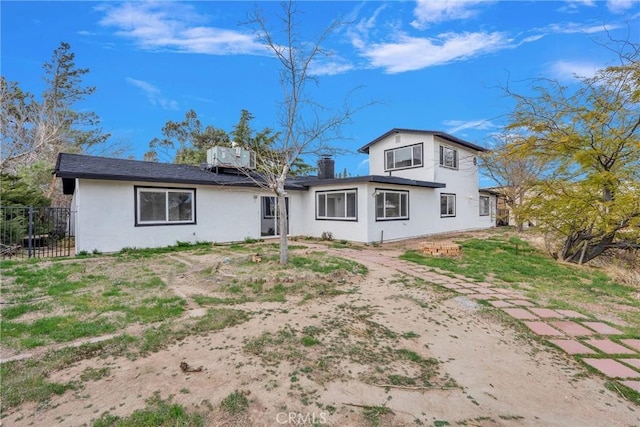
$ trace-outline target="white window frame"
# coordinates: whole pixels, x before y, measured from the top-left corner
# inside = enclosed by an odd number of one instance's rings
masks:
[[[409,220],[409,191],[403,190],[397,190],[375,189],[375,203],[374,210],[375,208],[376,221]],[[399,215],[395,216],[387,216],[387,194],[397,194],[400,202]],[[383,215],[379,217],[378,210],[378,204],[379,198],[381,198],[384,206]],[[403,199],[407,205],[402,207]],[[402,215],[403,210],[405,214]]]
[[[485,196],[481,195],[480,197],[479,195],[479,215],[482,216],[489,216],[491,213],[491,200],[490,196]]]
[[[456,217],[456,195],[448,193],[441,193],[440,198],[440,217]],[[442,205],[443,198],[446,198],[445,211],[443,213],[443,203]]]
[[[439,145],[439,165],[445,168],[458,170],[459,166],[459,159],[458,150],[452,147],[444,145]],[[449,151],[453,154],[451,156],[447,156],[447,151]]]
[[[385,171],[422,167],[424,162],[423,159],[424,154],[424,150],[423,143],[416,144],[400,147],[395,148],[384,151],[384,161]],[[396,153],[400,150],[405,150],[407,149],[411,149],[411,165],[407,166],[396,166]],[[388,161],[391,157],[393,165],[392,164],[391,168]],[[416,149],[420,149],[419,156],[416,156]]]
[[[346,189],[342,190],[316,191],[316,220],[322,220],[347,221],[357,221],[358,205],[357,189]],[[327,195],[337,195],[342,193],[344,200],[344,216],[340,217],[331,216],[327,216]],[[353,211],[354,215],[349,217],[349,205],[348,207],[349,199],[354,201]],[[324,198],[324,212],[321,212],[321,205],[320,200]],[[348,195],[354,195],[351,199]]]
[[[196,190],[193,188],[175,188],[153,187],[143,187],[135,186],[135,226],[170,225],[196,224]],[[160,193],[165,195],[165,219],[161,220],[145,221],[141,219],[141,193],[145,192],[152,193]],[[191,197],[191,218],[187,220],[171,220],[170,218],[169,193],[188,193]]]

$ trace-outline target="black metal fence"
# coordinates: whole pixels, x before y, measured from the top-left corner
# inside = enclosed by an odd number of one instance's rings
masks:
[[[75,245],[74,222],[74,212],[67,208],[50,207],[46,208],[24,207],[0,207],[0,246],[2,258],[60,257],[73,255]]]

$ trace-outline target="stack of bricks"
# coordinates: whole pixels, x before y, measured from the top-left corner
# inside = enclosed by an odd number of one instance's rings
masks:
[[[426,255],[439,256],[456,257],[461,255],[461,249],[460,245],[454,243],[448,242],[425,242],[420,245],[420,251]]]

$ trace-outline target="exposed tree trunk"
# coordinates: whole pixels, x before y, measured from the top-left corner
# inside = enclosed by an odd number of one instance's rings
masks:
[[[568,237],[565,242],[562,254],[562,259],[568,262],[580,264],[588,262],[600,255],[612,246],[616,234],[615,232],[609,233],[603,236],[594,236],[590,233],[586,232],[581,232]]]
[[[277,216],[279,236],[280,246],[280,264],[285,266],[288,262],[288,213],[286,207],[286,193],[284,187],[284,180],[279,180],[276,188],[277,210]]]

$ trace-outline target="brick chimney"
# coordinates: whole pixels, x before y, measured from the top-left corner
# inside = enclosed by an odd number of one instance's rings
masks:
[[[335,179],[334,167],[335,169],[335,161],[328,155],[322,155],[318,161],[318,179]]]

